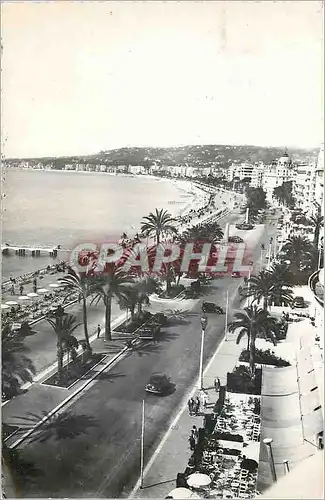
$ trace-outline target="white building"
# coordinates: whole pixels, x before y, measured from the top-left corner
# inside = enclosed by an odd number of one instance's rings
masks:
[[[314,212],[316,212],[318,207],[321,206],[321,214],[324,215],[324,145],[322,145],[319,153],[316,165],[315,172],[315,184],[314,207]]]
[[[308,215],[311,215],[314,211],[315,194],[316,180],[316,164],[311,164],[307,163],[303,164],[296,165],[293,180],[293,195],[296,201],[296,207],[302,209],[302,211]]]
[[[279,186],[286,182],[293,180],[294,176],[294,167],[292,161],[286,152],[278,161],[264,168],[262,187],[266,194],[266,198],[269,203],[274,203],[273,194],[274,188]]]
[[[246,178],[250,178],[250,186],[257,188],[258,187],[262,187],[263,175],[264,171],[264,167],[263,163],[250,164],[245,162],[245,163],[236,164],[232,164],[227,171],[227,179],[229,183],[237,179],[241,181]]]
[[[130,174],[135,174],[133,175],[141,174],[145,174],[146,172],[146,170],[144,166],[140,165],[129,165],[128,170]]]

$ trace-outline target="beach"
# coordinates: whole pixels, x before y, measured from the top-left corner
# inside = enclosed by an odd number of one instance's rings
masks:
[[[173,217],[186,214],[192,209],[198,209],[207,204],[210,195],[190,181],[177,179],[166,179],[150,176],[112,176],[105,173],[87,173],[81,175],[77,172],[43,171],[23,170],[18,171],[8,170],[5,173],[5,198],[3,218],[3,243],[25,245],[54,246],[61,245],[63,250],[59,252],[57,260],[44,256],[38,257],[9,255],[2,258],[2,280],[18,276],[47,266],[68,258],[69,249],[82,242],[118,241],[123,231],[132,237],[140,228],[142,218],[157,208],[167,209]],[[223,206],[218,195],[215,209],[220,210]]]

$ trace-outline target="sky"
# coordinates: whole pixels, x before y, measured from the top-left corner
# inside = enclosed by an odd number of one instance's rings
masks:
[[[266,146],[317,147],[323,140],[323,49],[322,45],[323,25],[322,3],[318,1],[253,2],[245,1],[174,2],[142,1],[104,2],[76,2],[64,1],[42,2],[3,2],[1,6],[2,58],[2,124],[3,152],[6,157],[31,157],[88,154],[110,149],[129,146],[171,146],[197,144],[246,144]]]

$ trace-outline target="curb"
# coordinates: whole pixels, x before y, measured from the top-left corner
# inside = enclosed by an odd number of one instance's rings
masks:
[[[125,347],[110,360],[97,372],[88,380],[80,387],[63,401],[52,410],[36,424],[33,428],[29,430],[20,438],[11,445],[9,446],[12,450],[18,446],[34,433],[37,429],[51,417],[54,415],[65,406],[76,396],[84,390],[88,385],[95,380],[97,376],[103,372],[114,363],[128,351],[129,347]],[[132,343],[133,346],[139,339],[135,339]]]

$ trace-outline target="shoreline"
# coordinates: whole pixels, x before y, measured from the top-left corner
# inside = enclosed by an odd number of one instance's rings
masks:
[[[208,206],[211,195],[211,186],[208,190],[192,181],[185,179],[179,179],[149,175],[109,174],[107,175],[133,178],[141,178],[163,182],[170,181],[178,191],[178,195],[177,199],[170,200],[163,208],[171,213],[172,217],[176,219],[190,216],[191,210],[195,211],[204,209],[209,210]],[[47,266],[44,261],[38,264],[34,261],[36,265],[34,269],[27,269],[22,273],[20,268],[16,274],[13,270],[5,278],[2,271],[2,285],[9,282],[11,277],[18,279],[30,275],[40,270],[46,269]],[[121,233],[125,232],[130,237],[134,237],[137,233],[141,233],[141,220],[135,225],[128,224],[126,227],[120,229]],[[49,261],[49,265],[54,266],[66,258],[69,249],[62,247],[57,258]],[[218,200],[219,202],[212,208],[214,213],[220,212],[224,207],[221,203],[221,198],[219,195]],[[86,172],[82,171],[82,173],[91,174],[97,173],[108,174],[105,172]],[[236,198],[236,194],[229,191],[228,194],[231,198]],[[178,220],[177,225],[181,231],[183,222]],[[215,199],[218,194],[219,189],[214,187]],[[195,221],[195,215],[193,215],[192,225],[200,221]],[[70,172],[68,171],[61,171],[55,170],[55,172]],[[43,171],[43,169],[32,169],[34,170]],[[24,259],[30,259],[27,255]],[[2,268],[3,266],[4,259],[2,259]],[[22,171],[27,169],[19,169]],[[9,255],[7,258],[11,258]],[[11,257],[16,258],[16,256]]]

